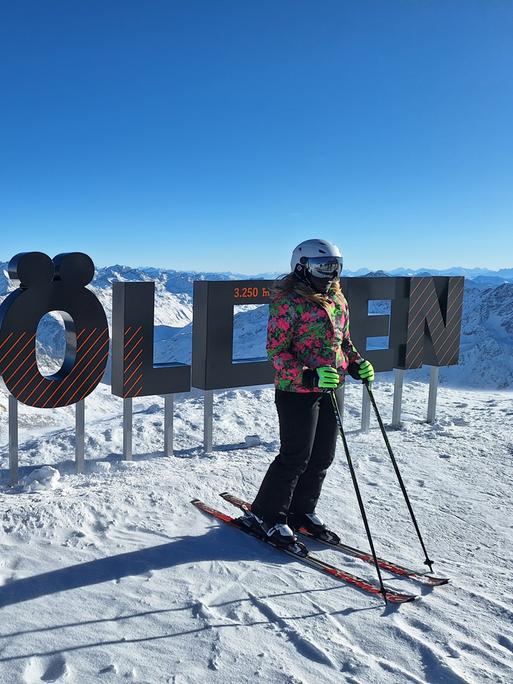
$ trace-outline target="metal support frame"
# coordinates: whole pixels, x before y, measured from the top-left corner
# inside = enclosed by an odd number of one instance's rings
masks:
[[[173,424],[174,402],[174,394],[168,394],[164,396],[164,452],[165,456],[173,456]]]
[[[204,449],[205,453],[211,453],[213,448],[213,408],[214,390],[205,390],[204,395]]]
[[[85,464],[85,400],[83,399],[75,404],[75,467],[77,473],[83,473]]]
[[[18,485],[19,476],[18,411],[18,400],[9,393],[8,400],[8,427],[10,486]],[[85,399],[75,404],[75,464],[77,473],[83,473],[85,468]],[[123,398],[123,460],[133,461],[133,414],[132,397]],[[174,448],[173,431],[174,394],[164,395],[164,454],[172,457]],[[204,453],[211,453],[213,449],[213,414],[214,390],[204,390]],[[402,397],[405,373],[404,369],[395,369],[392,422],[392,427],[398,428],[401,424]],[[437,393],[439,382],[439,367],[432,366],[430,373],[427,422],[433,424],[436,420]],[[365,433],[369,432],[371,405],[366,386],[362,386],[362,399],[361,430]],[[345,384],[338,391],[339,410],[342,419],[345,400]]]
[[[430,424],[434,424],[436,420],[436,414],[437,394],[439,379],[439,367],[432,366],[430,371],[429,394],[428,399],[427,422]]]
[[[18,484],[18,402],[16,398],[9,393],[8,402],[8,420],[9,458],[10,480],[10,485],[14,486]]]
[[[127,461],[132,461],[133,459],[132,443],[133,429],[133,420],[132,397],[123,398],[123,459]]]
[[[370,401],[366,386],[362,384],[362,402],[361,425],[361,431],[364,433],[368,433],[370,428]]]
[[[403,369],[394,369],[394,383],[393,406],[392,419],[391,428],[401,428],[402,399],[405,370]]]

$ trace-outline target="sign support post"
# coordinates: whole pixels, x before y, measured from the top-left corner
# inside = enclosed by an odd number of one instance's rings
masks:
[[[211,453],[213,448],[213,406],[214,390],[205,390],[204,395],[204,449],[205,453]]]
[[[85,441],[85,400],[82,400],[76,403],[75,408],[75,464],[77,473],[84,473]]]
[[[174,400],[174,394],[168,394],[164,396],[164,454],[169,457],[173,455],[173,422]]]
[[[391,427],[398,429],[401,427],[401,421],[402,399],[405,370],[396,368],[394,371],[394,384],[393,407],[392,420]]]
[[[437,394],[439,378],[439,367],[435,366],[431,367],[430,375],[429,390],[428,401],[427,422],[430,424],[434,424],[436,420],[436,414]]]
[[[9,456],[10,478],[10,485],[14,486],[18,484],[18,403],[16,398],[9,393],[8,402],[9,441]]]
[[[370,402],[369,395],[367,389],[363,383],[362,386],[362,404],[361,427],[361,431],[368,434],[370,426]]]
[[[133,461],[132,443],[133,425],[132,402],[132,397],[123,398],[123,460],[129,461]]]

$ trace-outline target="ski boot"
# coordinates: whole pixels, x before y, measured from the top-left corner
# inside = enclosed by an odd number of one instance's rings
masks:
[[[322,519],[314,512],[312,513],[297,514],[293,513],[289,514],[288,520],[292,528],[297,531],[306,530],[307,534],[312,537],[331,544],[338,544],[340,541],[340,537],[335,533],[328,529]]]
[[[247,510],[241,520],[244,524],[253,529],[255,533],[265,541],[290,551],[300,556],[306,556],[308,553],[308,549],[303,543],[298,541],[297,537],[289,526],[285,523],[269,523],[258,517],[254,512]]]

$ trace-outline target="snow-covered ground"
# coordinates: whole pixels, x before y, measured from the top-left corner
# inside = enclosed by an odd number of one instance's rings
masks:
[[[227,489],[252,497],[279,444],[272,388],[232,390],[215,394],[215,451],[208,456],[202,450],[202,400],[199,392],[177,398],[175,414],[175,458],[162,457],[162,402],[157,398],[134,400],[134,463],[122,462],[121,400],[110,395],[110,388],[102,384],[87,401],[87,474],[73,474],[73,408],[47,412],[20,406],[20,475],[29,477],[16,491],[8,490],[5,395],[0,396],[1,521],[0,534],[0,683],[68,682],[231,683],[256,682],[299,683],[513,682],[513,456],[511,392],[440,388],[437,425],[425,424],[427,385],[413,381],[404,388],[404,428],[389,434],[437,572],[451,577],[451,585],[431,590],[400,579],[390,579],[390,586],[419,590],[421,600],[398,608],[383,606],[380,601],[303,566],[258,542],[203,516],[188,503],[197,496],[231,513],[217,493]],[[364,435],[358,430],[362,388],[351,381],[347,390],[345,424],[380,555],[422,568],[422,557],[377,427]],[[349,544],[365,546],[363,529],[341,448],[325,484],[319,511]],[[373,568],[333,551],[314,549],[326,559],[370,578]],[[391,418],[392,384],[378,381],[374,390],[386,422]],[[246,449],[232,447],[255,433],[262,443]],[[35,475],[32,466],[45,464],[50,467]]]

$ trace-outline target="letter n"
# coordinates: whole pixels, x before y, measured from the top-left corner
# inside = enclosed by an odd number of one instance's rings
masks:
[[[445,366],[458,364],[464,287],[464,277],[415,277],[410,279],[410,287],[405,368],[419,368],[424,363],[435,366]]]

